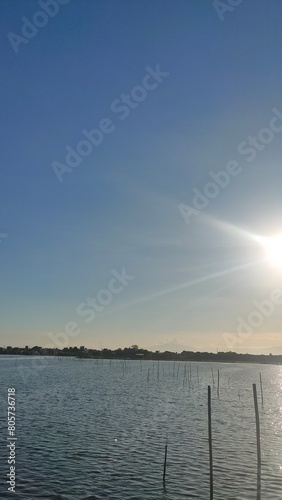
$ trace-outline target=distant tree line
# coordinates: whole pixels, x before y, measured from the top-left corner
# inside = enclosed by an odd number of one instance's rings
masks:
[[[238,362],[253,363],[276,364],[282,364],[282,355],[267,355],[239,354],[235,352],[220,352],[216,353],[204,352],[183,351],[180,353],[168,351],[163,352],[157,351],[151,351],[141,348],[137,345],[133,345],[124,349],[119,348],[115,350],[107,349],[88,349],[84,346],[76,347],[66,347],[62,349],[54,348],[43,348],[39,346],[21,348],[9,346],[5,347],[0,347],[0,355],[33,355],[56,356],[72,356],[82,358],[111,359],[142,360],[160,360],[183,361],[210,362],[219,362],[234,363]]]

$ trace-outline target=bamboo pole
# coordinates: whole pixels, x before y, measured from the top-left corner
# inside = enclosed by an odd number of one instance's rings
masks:
[[[213,466],[212,445],[212,431],[211,410],[211,388],[212,387],[208,386],[208,424],[209,444],[209,455],[210,475],[210,500],[213,500]]]
[[[261,395],[262,407],[264,402],[263,395],[263,391],[262,380],[262,376],[260,372],[259,376],[260,374],[260,383]]]
[[[211,368],[212,376],[213,386],[215,386],[215,381],[214,377],[213,368]]]
[[[166,443],[165,448],[165,455],[164,462],[163,477],[163,483],[165,483],[166,470],[167,462],[167,450],[168,446]]]
[[[254,403],[255,409],[256,425],[256,429],[257,451],[257,500],[261,500],[261,453],[260,432],[260,426],[259,415],[258,406],[257,395],[256,384],[253,384],[253,389]]]

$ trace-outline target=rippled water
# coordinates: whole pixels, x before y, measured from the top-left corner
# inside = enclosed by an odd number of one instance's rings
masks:
[[[166,500],[209,499],[209,473],[207,428],[207,384],[212,385],[211,367],[216,377],[218,367],[220,371],[220,396],[218,400],[216,388],[212,388],[212,411],[214,470],[214,498],[220,500],[256,500],[256,435],[252,383],[257,383],[259,396],[259,372],[262,373],[264,388],[264,406],[259,402],[261,426],[262,461],[262,500],[278,500],[282,498],[282,452],[281,448],[282,424],[282,367],[255,365],[198,363],[199,381],[196,364],[191,363],[191,379],[185,378],[185,363],[130,361],[106,361],[47,358],[41,361],[29,358],[3,356],[0,360],[1,390],[1,438],[1,475],[0,498],[11,498],[7,491],[7,387],[16,387],[17,440],[16,493],[12,498],[23,499],[57,499]],[[165,444],[168,438],[168,451],[166,491],[162,480]],[[190,372],[190,364],[186,363],[186,373]]]

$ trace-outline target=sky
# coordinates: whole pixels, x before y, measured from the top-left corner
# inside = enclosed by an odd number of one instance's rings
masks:
[[[219,7],[206,0],[72,0],[42,1],[2,0],[0,5],[1,59],[1,209],[0,213],[1,345],[65,347],[84,345],[89,348],[119,348],[134,344],[153,350],[235,351],[240,352],[282,354],[281,326],[282,312],[282,265],[268,257],[282,248],[271,237],[282,233],[281,159],[282,143],[282,101],[281,26],[282,6],[279,0],[241,1],[235,6]]]

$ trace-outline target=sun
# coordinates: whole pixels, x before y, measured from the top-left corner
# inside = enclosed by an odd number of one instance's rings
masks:
[[[267,238],[266,238],[264,242],[264,246],[266,250],[266,257],[269,262],[273,264],[282,269],[282,234]]]

